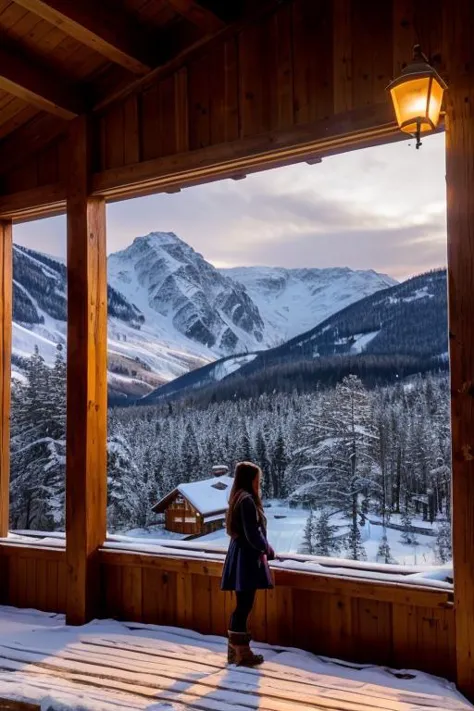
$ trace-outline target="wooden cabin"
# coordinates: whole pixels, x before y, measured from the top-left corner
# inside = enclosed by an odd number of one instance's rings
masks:
[[[256,639],[301,647],[322,655],[401,668],[415,667],[453,679],[467,696],[474,700],[474,327],[472,316],[474,285],[474,3],[470,0],[186,0],[0,0],[0,537],[0,604],[64,612],[72,625],[99,616],[181,626],[216,634],[225,633],[231,600],[218,589],[222,560],[204,553],[200,558],[164,554],[148,555],[107,546],[106,512],[107,350],[106,206],[109,202],[160,192],[175,192],[192,185],[304,161],[315,165],[333,154],[402,139],[386,87],[411,58],[413,44],[418,43],[447,82],[444,119],[437,130],[445,130],[452,421],[452,481],[454,590],[418,585],[378,573],[355,577],[351,568],[310,572],[275,567],[276,589],[259,597],[253,626]],[[12,319],[12,231],[18,222],[67,213],[68,327],[68,402],[65,547],[9,540],[9,434]]]
[[[154,513],[165,515],[165,529],[181,534],[197,536],[213,532],[223,527],[228,506],[228,497],[234,480],[227,476],[218,476],[199,481],[181,484],[157,503],[153,508]]]

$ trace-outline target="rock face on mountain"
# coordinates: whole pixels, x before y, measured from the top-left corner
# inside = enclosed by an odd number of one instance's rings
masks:
[[[264,339],[265,325],[258,309],[242,285],[223,275],[189,246],[172,233],[152,233],[146,236],[136,238],[131,246],[109,258],[109,282],[129,299],[138,304],[148,320],[166,319],[172,330],[221,354],[228,354],[238,351],[267,345]]]

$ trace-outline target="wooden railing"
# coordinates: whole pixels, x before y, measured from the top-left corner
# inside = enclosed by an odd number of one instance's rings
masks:
[[[274,590],[259,593],[251,623],[252,632],[256,640],[272,644],[299,647],[318,654],[361,663],[371,663],[404,669],[415,668],[455,680],[455,618],[451,591],[377,579],[355,578],[330,574],[308,573],[280,568],[274,570],[276,586]],[[156,555],[103,549],[98,555],[102,581],[95,615],[139,622],[190,628],[205,634],[225,635],[233,605],[232,594],[220,592],[221,561],[170,555]],[[67,590],[65,553],[62,549],[2,544],[0,548],[0,603],[60,612],[65,610]]]

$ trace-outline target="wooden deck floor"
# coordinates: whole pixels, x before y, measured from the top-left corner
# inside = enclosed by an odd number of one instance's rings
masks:
[[[228,668],[225,662],[225,642],[222,638],[203,636],[191,631],[106,621],[79,628],[67,628],[59,617],[0,607],[0,709],[22,708],[2,700],[27,702],[26,710],[66,708],[94,711],[145,709],[149,711],[248,711],[255,708],[264,711],[372,711],[383,709],[390,711],[413,711],[417,709],[448,711],[466,711],[473,708],[446,682],[418,673],[397,674],[380,668],[353,666],[319,658],[301,651],[262,647],[267,661],[258,669]]]

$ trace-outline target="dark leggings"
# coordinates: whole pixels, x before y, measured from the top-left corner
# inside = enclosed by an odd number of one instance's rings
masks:
[[[236,591],[236,598],[237,602],[236,607],[230,619],[230,630],[234,632],[240,632],[245,633],[247,630],[247,620],[253,606],[256,594],[256,590],[250,590],[246,591]]]

